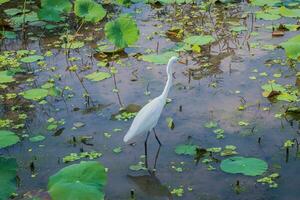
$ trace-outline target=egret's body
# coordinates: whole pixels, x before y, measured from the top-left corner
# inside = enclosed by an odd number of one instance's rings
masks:
[[[170,89],[172,85],[172,65],[179,59],[176,57],[172,57],[169,61],[166,69],[168,77],[167,82],[163,91],[161,95],[155,98],[147,104],[138,112],[131,125],[131,126],[126,134],[123,139],[125,143],[129,143],[130,144],[135,142],[137,138],[141,137],[147,133],[148,132],[145,143],[145,154],[147,159],[147,140],[151,130],[155,129],[154,128],[157,124],[163,109],[166,102],[167,96]],[[155,136],[159,144],[160,146],[161,144],[155,132]],[[146,162],[146,168],[147,166],[147,160]]]

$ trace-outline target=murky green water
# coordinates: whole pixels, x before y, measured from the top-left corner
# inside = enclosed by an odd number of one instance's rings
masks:
[[[295,147],[290,150],[289,159],[286,163],[286,151],[282,147],[286,140],[298,138],[299,127],[297,121],[290,117],[275,118],[274,114],[284,111],[285,102],[273,102],[262,96],[262,85],[273,79],[282,84],[295,85],[299,64],[293,67],[277,64],[266,66],[266,61],[276,59],[286,59],[284,49],[267,50],[251,47],[251,43],[279,44],[300,31],[288,32],[282,37],[272,37],[272,30],[265,27],[275,22],[254,19],[252,14],[244,14],[256,10],[245,3],[239,3],[227,7],[223,5],[214,6],[209,14],[200,13],[197,6],[186,5],[155,8],[145,4],[137,4],[128,9],[122,8],[122,12],[133,13],[140,30],[140,38],[135,47],[125,49],[128,55],[121,58],[119,63],[111,61],[117,69],[116,82],[119,92],[120,101],[114,91],[113,77],[100,82],[92,82],[81,78],[100,68],[96,65],[99,60],[94,51],[96,42],[103,40],[103,30],[95,31],[103,25],[88,25],[77,39],[82,41],[89,36],[93,37],[93,41],[86,41],[84,47],[70,52],[70,57],[79,57],[79,61],[68,61],[64,50],[53,46],[61,32],[48,33],[35,28],[27,30],[38,40],[27,39],[25,44],[21,38],[2,41],[1,51],[25,49],[36,50],[38,55],[43,54],[47,51],[52,51],[53,55],[44,59],[47,66],[43,67],[33,64],[26,64],[26,68],[34,70],[30,76],[20,75],[20,81],[23,76],[34,78],[34,82],[21,81],[16,86],[2,92],[18,92],[41,85],[50,79],[55,79],[55,85],[61,88],[68,86],[73,89],[61,97],[48,97],[45,106],[34,102],[35,108],[28,108],[29,101],[19,100],[3,101],[1,108],[1,118],[10,118],[14,113],[7,110],[14,104],[19,104],[28,116],[24,128],[16,132],[29,135],[42,134],[47,138],[40,143],[32,143],[25,137],[23,141],[7,149],[1,149],[0,154],[15,157],[19,165],[20,186],[18,188],[19,200],[26,193],[46,195],[48,177],[67,165],[79,162],[62,163],[62,158],[72,153],[78,153],[82,151],[95,151],[103,154],[98,160],[108,169],[108,183],[105,189],[106,199],[115,200],[130,199],[130,190],[134,190],[137,199],[185,199],[189,200],[204,199],[266,199],[295,200],[299,198],[299,175],[298,171],[300,164]],[[176,44],[163,34],[172,27],[182,27],[186,34],[198,34],[197,29],[218,39],[213,44],[202,48],[202,54],[183,53],[182,57],[188,61],[186,65],[178,64],[174,67],[174,84],[169,95],[172,100],[165,108],[156,129],[162,143],[157,163],[156,177],[149,175],[147,171],[131,171],[128,166],[138,163],[144,152],[144,144],[140,143],[133,146],[123,144],[123,137],[132,122],[112,120],[111,116],[119,111],[121,102],[125,106],[131,104],[143,105],[162,92],[166,79],[165,66],[149,63],[136,59],[136,54],[143,54],[149,49],[161,51]],[[195,164],[193,157],[178,155],[173,151],[177,145],[189,143],[198,145],[202,148],[223,147],[234,144],[239,155],[259,158],[268,162],[269,168],[265,175],[277,172],[280,176],[276,181],[279,187],[274,189],[256,182],[259,177],[252,177],[223,173],[219,167],[219,162],[210,163],[214,170],[208,170],[208,165],[201,163]],[[65,124],[58,126],[65,129],[58,136],[54,136],[54,131],[47,130],[47,119],[52,117],[58,120],[64,119]],[[213,129],[204,128],[204,124],[210,121],[218,122],[218,127],[224,130],[224,139],[217,139]],[[149,162],[152,167],[158,147],[152,134],[149,140]],[[233,34],[230,30],[230,22],[242,24],[248,31]],[[176,127],[172,130],[168,129],[166,117],[172,117]],[[170,195],[172,190],[182,187],[184,191],[183,196]],[[78,76],[66,69],[75,64],[79,67]],[[295,19],[281,18],[280,23],[297,23]],[[81,136],[92,137],[86,144],[78,141]],[[239,194],[233,189],[238,180],[242,191]],[[72,128],[76,122],[83,122],[84,126],[76,129]],[[113,148],[122,147],[122,153],[114,153]],[[172,166],[183,167],[183,172],[177,172]],[[87,91],[90,97],[88,103],[83,96]],[[70,142],[75,136],[78,142],[74,145]],[[245,110],[238,110],[240,105],[245,105]],[[250,35],[251,31],[258,32],[257,36]],[[274,74],[281,74],[281,78],[274,78]],[[218,161],[225,158],[215,155]],[[33,161],[34,171],[29,168]],[[54,66],[58,67],[54,71],[50,69]],[[246,126],[238,124],[246,121]],[[73,94],[70,99],[66,94]],[[145,96],[147,89],[150,94]]]

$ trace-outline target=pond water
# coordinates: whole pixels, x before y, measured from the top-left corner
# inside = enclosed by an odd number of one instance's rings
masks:
[[[296,63],[292,67],[287,60],[284,49],[273,47],[298,34],[300,31],[286,31],[282,37],[272,37],[272,28],[267,28],[275,24],[296,24],[298,19],[282,17],[279,21],[268,21],[255,18],[255,13],[259,8],[244,2],[231,4],[219,4],[212,6],[208,12],[200,12],[202,4],[194,5],[190,4],[157,6],[139,3],[126,8],[109,5],[107,9],[112,13],[131,13],[136,21],[140,32],[140,38],[136,44],[125,49],[125,53],[113,55],[108,54],[108,64],[117,68],[116,76],[97,82],[87,80],[84,76],[98,70],[108,72],[108,67],[98,67],[97,63],[104,62],[103,55],[96,52],[97,43],[106,42],[103,29],[105,23],[101,22],[95,25],[84,24],[76,40],[85,42],[83,47],[71,49],[68,56],[65,49],[55,46],[61,35],[65,34],[64,29],[46,30],[36,26],[27,26],[24,41],[20,30],[16,39],[2,39],[1,52],[24,49],[36,51],[35,55],[43,55],[50,50],[53,55],[45,56],[43,64],[35,62],[23,64],[26,71],[17,75],[17,82],[2,90],[0,94],[19,93],[28,89],[39,87],[50,80],[60,89],[67,87],[62,94],[54,97],[48,96],[45,102],[26,100],[19,94],[13,99],[2,98],[1,119],[11,119],[16,124],[14,120],[18,114],[25,113],[28,117],[24,122],[25,126],[14,130],[11,126],[3,129],[11,129],[21,137],[21,142],[10,147],[0,150],[0,154],[16,158],[18,165],[18,175],[20,182],[15,199],[24,199],[32,194],[44,199],[49,199],[46,194],[49,177],[70,164],[78,163],[86,158],[66,163],[62,159],[72,153],[89,152],[94,151],[103,154],[95,159],[108,168],[108,179],[105,188],[105,199],[116,200],[130,199],[132,189],[137,199],[185,199],[189,200],[250,199],[294,200],[299,199],[299,155],[295,145],[289,149],[289,156],[287,161],[286,150],[283,146],[286,140],[298,139],[299,129],[297,117],[283,114],[287,107],[296,102],[274,101],[263,96],[261,86],[273,80],[281,84],[297,85],[297,75],[300,65]],[[172,100],[166,105],[156,129],[162,145],[158,156],[155,176],[144,170],[133,171],[129,167],[143,161],[144,143],[140,142],[132,146],[123,144],[123,138],[133,120],[116,120],[112,118],[121,108],[131,104],[142,106],[162,92],[166,79],[165,66],[143,61],[137,57],[151,51],[161,53],[168,49],[173,48],[177,41],[166,36],[166,31],[182,28],[184,36],[206,34],[214,37],[215,41],[208,45],[201,46],[201,53],[186,51],[179,54],[187,63],[174,65],[174,82],[168,97]],[[237,146],[235,150],[240,156],[260,158],[268,163],[268,170],[261,176],[247,176],[240,174],[227,174],[220,169],[220,161],[228,157],[213,152],[213,161],[206,164],[202,162],[206,155],[196,164],[193,156],[175,154],[175,147],[183,144],[192,144],[204,149],[229,145]],[[158,144],[151,133],[148,143],[149,151],[149,167],[153,167]],[[278,186],[274,188],[258,183],[257,179],[276,173],[281,176],[275,180]],[[35,143],[27,138],[39,134],[45,136],[45,140]],[[51,118],[64,121],[51,130]],[[11,2],[0,8],[1,12],[16,5]],[[167,118],[173,118],[174,130],[168,127]],[[205,124],[212,121],[217,123],[217,127],[207,128]],[[174,192],[181,187],[184,191],[182,196]],[[75,64],[78,68],[76,72],[68,70]],[[19,107],[12,111],[13,106]]]

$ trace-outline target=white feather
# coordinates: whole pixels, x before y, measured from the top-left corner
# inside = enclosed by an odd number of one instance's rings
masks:
[[[166,85],[162,94],[154,99],[143,107],[137,114],[132,123],[131,126],[128,131],[124,137],[123,141],[126,143],[132,143],[140,136],[142,136],[152,129],[156,126],[159,119],[164,106],[165,105],[167,96],[169,91],[172,84],[172,64],[178,60],[178,58],[177,57],[173,57],[169,60],[166,71],[168,75],[168,79]]]

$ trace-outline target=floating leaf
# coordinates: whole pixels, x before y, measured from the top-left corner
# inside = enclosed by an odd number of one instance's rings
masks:
[[[1,35],[3,35],[4,38],[9,39],[14,39],[18,36],[17,35],[15,32],[9,31],[2,31],[1,33],[0,31]]]
[[[236,156],[223,160],[222,161],[220,167],[223,172],[234,174],[241,173],[248,176],[255,176],[262,175],[268,168],[268,164],[264,161],[260,159],[254,158],[249,157],[249,158],[246,157]]]
[[[212,36],[208,35],[193,35],[195,36],[191,36],[185,39],[184,40],[185,43],[189,45],[199,45],[199,46],[208,44],[214,42],[215,40]]]
[[[199,147],[196,145],[179,145],[175,148],[175,152],[180,155],[192,155],[192,156],[196,155],[196,149]]]
[[[149,62],[157,64],[167,64],[169,60],[172,56],[178,56],[178,53],[172,51],[169,51],[165,52],[161,54],[153,54],[143,55],[139,57],[141,59],[147,62]]]
[[[279,11],[282,16],[287,17],[299,18],[300,16],[300,9],[290,9],[283,6],[279,8]]]
[[[260,6],[272,6],[278,3],[281,3],[281,0],[251,0],[251,4],[253,5]]]
[[[139,36],[139,31],[136,23],[134,19],[129,15],[121,15],[120,17],[113,21],[106,23],[105,28],[105,34],[109,41],[111,41],[116,47],[120,48],[124,48],[135,43],[138,40]]]
[[[107,177],[104,167],[98,162],[93,161],[85,162],[83,161],[78,164],[74,164],[66,167],[62,169],[54,175],[49,178],[48,187],[48,191],[50,195],[53,200],[99,200],[104,200],[104,194],[103,187],[105,186]]]
[[[26,91],[23,93],[23,97],[26,99],[33,100],[40,100],[46,97],[47,95],[48,97],[48,90],[44,89],[36,88],[35,89],[31,89]]]
[[[236,27],[231,27],[230,30],[231,31],[239,33],[240,32],[249,30],[246,28],[248,27],[242,26],[234,26]]]
[[[44,140],[45,138],[45,136],[41,135],[35,135],[37,136],[30,137],[29,140],[31,142],[39,142]]]
[[[103,8],[101,4],[99,4],[92,0],[76,0],[75,2],[74,11],[77,16],[81,18],[85,21],[91,22],[95,23],[98,22],[104,18],[106,14],[106,10]]]
[[[300,56],[300,35],[298,35],[296,36],[291,38],[287,40],[287,41],[280,44],[285,50],[286,54],[289,58],[297,60]]]
[[[3,200],[8,200],[12,193],[16,192],[16,179],[17,167],[17,163],[15,158],[10,158],[0,157],[0,178],[1,176],[0,183],[0,199]],[[1,142],[1,138],[0,140]]]
[[[8,83],[16,81],[15,80],[13,77],[13,76],[10,75],[8,71],[0,71],[0,84],[4,83]]]
[[[43,56],[37,55],[31,55],[33,56],[29,56],[21,58],[20,62],[21,61],[26,63],[30,63],[35,62],[41,60],[45,59],[44,58]]]
[[[106,72],[102,72],[98,71],[99,72],[94,72],[85,76],[85,78],[90,80],[91,81],[95,81],[93,82],[97,81],[101,81],[111,77],[111,74]]]
[[[17,143],[20,141],[19,137],[13,132],[6,130],[0,130],[0,149],[3,148],[8,147]]]

